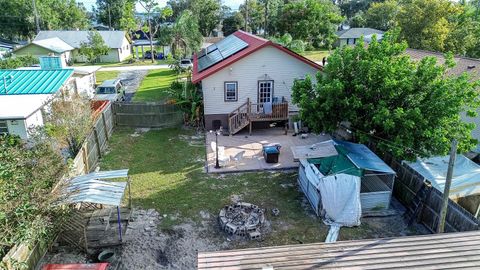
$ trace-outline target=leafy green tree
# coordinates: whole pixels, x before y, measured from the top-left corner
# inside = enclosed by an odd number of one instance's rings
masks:
[[[172,15],[172,19],[175,20],[180,16],[182,12],[186,10],[191,8],[191,6],[192,0],[168,0],[167,2],[167,6],[168,6],[172,9],[173,13]]]
[[[408,42],[409,47],[443,52],[450,34],[457,26],[456,19],[462,12],[462,8],[458,5],[447,0],[411,0],[402,5],[397,17],[397,21],[398,25],[401,29],[401,37]]]
[[[364,14],[365,24],[368,28],[369,27],[380,30],[386,31],[395,27],[396,25],[396,17],[399,12],[400,8],[398,1],[392,0],[388,0],[384,2],[372,3],[369,8]]]
[[[89,23],[87,18],[86,11],[83,5],[78,3],[74,0],[35,0],[36,6],[38,11],[39,25],[41,30],[67,30],[86,29]],[[22,39],[33,38],[36,33],[36,28],[32,0],[17,0],[13,1],[5,0],[0,0],[0,9],[2,12],[2,16],[0,16],[0,36],[15,40]]]
[[[339,5],[342,15],[343,15],[350,19],[350,18],[354,17],[357,13],[366,11],[370,6],[370,4],[375,1],[369,0],[357,0],[355,1],[344,1],[341,3]]]
[[[199,30],[198,22],[196,18],[190,10],[186,10],[178,17],[173,26],[171,30],[170,42],[172,48],[172,52],[175,57],[185,57],[190,55],[194,52],[199,50],[201,46],[203,39],[202,35]]]
[[[350,27],[365,27],[367,23],[366,22],[365,15],[363,11],[359,11],[359,12],[355,14],[351,19],[350,17],[349,23]]]
[[[223,25],[223,29],[224,35],[229,35],[238,30],[242,29],[245,25],[245,21],[243,15],[239,12],[234,12],[224,19],[222,25]]]
[[[247,0],[247,6],[244,4],[240,5],[239,10],[244,18],[247,18],[247,31],[251,32],[255,34],[259,34],[262,29],[264,29],[265,15],[264,5],[258,0]],[[247,8],[248,10],[248,18],[247,15]]]
[[[37,240],[51,237],[56,225],[57,209],[53,208],[52,203],[56,198],[51,192],[52,188],[66,171],[66,166],[62,158],[52,146],[49,139],[42,136],[34,136],[34,142],[29,147],[17,137],[2,135],[0,139],[0,240],[0,246],[10,246],[23,241],[32,244]],[[0,247],[0,257],[4,257],[1,251],[5,251]]]
[[[280,37],[271,37],[270,40],[283,46],[288,48],[289,49],[298,53],[301,53],[305,51],[306,45],[302,40],[294,40],[291,35],[287,33]]]
[[[134,37],[132,36],[134,31],[138,30],[138,24],[135,17],[135,1],[127,1],[124,6],[124,10],[123,15],[120,19],[119,25],[119,29],[125,30],[130,36],[132,38]]]
[[[446,64],[440,65],[434,57],[428,57],[418,62],[414,62],[405,53],[406,43],[396,43],[398,34],[388,32],[380,43],[374,39],[367,48],[361,41],[354,47],[346,46],[336,50],[329,58],[323,74],[318,74],[315,83],[310,77],[303,81],[295,81],[293,89],[293,102],[299,106],[301,119],[316,132],[334,132],[342,122],[349,122],[355,138],[362,143],[372,140],[377,141],[380,150],[392,152],[398,158],[412,158],[416,156],[444,155],[448,153],[451,139],[455,138],[459,140],[459,151],[468,151],[477,144],[470,134],[475,125],[464,123],[459,115],[466,110],[468,116],[475,116],[479,105],[478,82],[472,82],[467,74],[459,76],[446,76],[446,72],[453,66],[452,56],[447,56]]]
[[[209,37],[213,29],[218,25],[220,21],[221,9],[221,2],[218,0],[193,0],[191,4],[191,10],[197,18],[199,25],[200,31],[204,37]]]
[[[100,56],[108,54],[109,50],[109,48],[105,43],[101,35],[96,31],[90,31],[88,34],[88,41],[86,42],[81,43],[79,50],[79,54],[84,56],[86,57],[88,62],[92,63],[96,62],[99,58]]]
[[[4,59],[0,60],[0,69],[16,69],[22,67],[29,67],[35,64],[38,64],[39,62],[38,58],[30,55],[26,55],[24,56],[11,56]]]
[[[146,20],[146,25],[144,25],[143,30],[144,32],[148,33],[150,43],[151,59],[152,63],[156,62],[155,61],[155,56],[154,52],[153,41],[156,35],[160,28],[160,21],[165,13],[166,14],[171,15],[172,11],[168,8],[163,9],[165,10],[160,9],[157,1],[153,0],[139,0],[138,3],[145,9],[147,17]]]
[[[94,10],[95,15],[98,22],[115,29],[119,29],[128,30],[125,26],[125,17],[129,22],[134,16],[135,9],[130,7],[135,6],[135,0],[97,0],[97,4]],[[126,23],[128,24],[131,22]]]
[[[336,38],[335,34],[338,26],[343,20],[338,7],[332,4],[332,2],[328,0],[300,0],[298,1],[290,2],[284,6],[282,17],[279,23],[279,30],[282,34],[287,33],[291,34],[293,38],[302,40],[316,47],[330,47],[335,42]]]

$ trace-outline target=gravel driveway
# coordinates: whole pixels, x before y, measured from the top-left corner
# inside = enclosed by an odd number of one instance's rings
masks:
[[[119,75],[119,79],[121,79],[125,88],[125,102],[132,102],[133,97],[143,79],[146,75],[148,72],[148,70],[128,70],[130,71],[125,71],[120,73]]]

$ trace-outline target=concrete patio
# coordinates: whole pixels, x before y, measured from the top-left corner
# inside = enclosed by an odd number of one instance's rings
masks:
[[[330,139],[330,135],[322,135],[308,134],[308,137],[303,139],[299,136],[293,136],[292,131],[284,136],[284,129],[280,128],[272,128],[268,129],[254,130],[250,137],[247,132],[240,132],[232,136],[218,136],[218,147],[224,147],[224,158],[226,161],[220,163],[221,169],[215,169],[215,151],[214,149],[215,133],[206,133],[207,170],[210,173],[222,173],[251,171],[293,169],[298,168],[298,162],[295,162],[291,148],[293,146],[303,146],[310,145]],[[263,156],[262,150],[262,146],[267,144],[278,143],[281,145],[278,163],[266,163]],[[237,160],[233,160],[235,156],[239,157],[243,151],[243,156]]]

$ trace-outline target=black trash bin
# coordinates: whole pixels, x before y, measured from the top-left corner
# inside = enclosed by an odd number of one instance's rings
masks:
[[[266,163],[278,163],[278,160],[280,152],[280,145],[267,145],[263,147],[263,153]]]

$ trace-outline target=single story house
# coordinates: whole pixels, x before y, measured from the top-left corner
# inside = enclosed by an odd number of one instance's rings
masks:
[[[35,40],[31,43],[25,46],[15,49],[12,53],[18,56],[29,55],[34,56],[38,58],[42,56],[57,56],[61,58],[62,62],[62,66],[64,67],[70,64],[72,59],[72,52],[74,48],[56,36],[49,39]]]
[[[30,129],[44,124],[44,115],[42,111],[46,105],[54,99],[57,94],[65,90],[70,90],[75,87],[73,81],[70,79],[74,73],[73,69],[58,69],[52,70],[40,69],[32,69],[30,70],[0,70],[0,77],[3,81],[0,85],[0,133],[7,133],[17,135],[24,139],[28,139],[30,135],[29,132]]]
[[[471,76],[473,80],[480,80],[480,60],[478,59],[471,58],[459,56],[455,56],[454,59],[456,66],[452,68],[447,71],[447,75],[458,76],[466,72]],[[441,64],[445,63],[445,58],[443,53],[408,48],[406,52],[412,60],[419,61],[426,57],[432,57],[436,58],[438,63]],[[472,132],[472,136],[480,142],[480,109],[479,111],[479,115],[475,118],[465,116],[467,115],[463,112],[461,116],[464,121],[469,123],[473,123],[477,126]]]
[[[381,39],[383,37],[384,31],[379,30],[370,28],[351,28],[342,30],[336,32],[338,39],[336,43],[336,47],[340,47],[346,45],[354,45],[363,35],[364,41],[368,42],[372,40],[373,35],[377,35],[377,40]]]
[[[105,43],[109,48],[109,52],[105,55],[101,56],[99,60],[104,63],[111,62],[121,62],[128,58],[131,54],[132,49],[131,46],[130,41],[125,31],[98,31]],[[90,31],[40,31],[34,40],[34,42],[53,38],[59,38],[70,46],[74,48],[72,51],[72,59],[76,62],[86,62],[86,58],[78,53],[82,43],[88,42],[88,39]]]
[[[274,42],[240,30],[225,38],[207,47],[194,55],[192,82],[200,85],[203,92],[205,125],[207,129],[216,129],[221,126],[233,134],[248,126],[252,127],[252,122],[288,121],[290,116],[298,113],[298,108],[291,103],[291,90],[295,79],[302,79],[307,76],[314,77],[321,70],[321,66]]]

